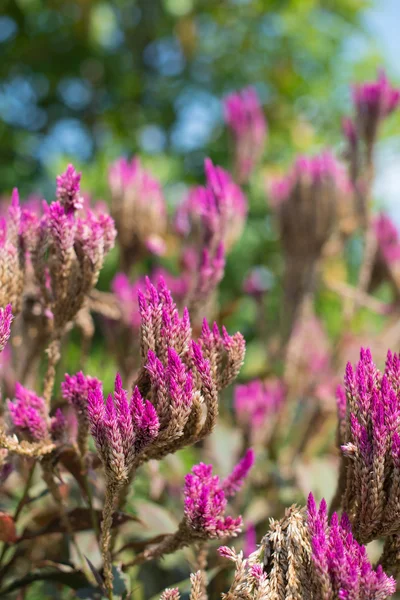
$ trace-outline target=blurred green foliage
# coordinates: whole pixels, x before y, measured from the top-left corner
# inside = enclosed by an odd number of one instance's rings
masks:
[[[274,162],[315,144],[326,144],[337,136],[338,112],[343,109],[352,65],[345,43],[358,30],[360,11],[370,4],[364,0],[71,0],[3,0],[0,21],[2,59],[0,65],[0,128],[1,148],[0,174],[3,192],[18,184],[24,193],[32,192],[38,183],[42,193],[49,193],[49,167],[66,154],[83,163],[95,161],[94,192],[103,192],[105,163],[120,153],[143,152],[153,156],[157,173],[162,170],[166,181],[199,176],[204,155],[210,153],[217,162],[226,163],[228,141],[223,131],[220,97],[228,91],[250,84],[256,85],[266,108],[271,130],[268,157]],[[162,167],[160,158],[173,156]]]

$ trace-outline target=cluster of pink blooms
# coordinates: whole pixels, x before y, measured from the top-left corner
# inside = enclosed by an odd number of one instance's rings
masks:
[[[400,259],[400,240],[398,231],[395,225],[388,215],[382,213],[376,217],[374,224],[375,230],[375,234],[377,239],[379,250],[384,260],[389,264],[393,263]]]
[[[246,182],[257,165],[262,155],[267,137],[267,123],[256,91],[253,87],[243,88],[240,92],[229,94],[224,101],[224,112],[225,120],[233,135],[235,147],[235,168],[239,182]]]
[[[272,204],[276,207],[283,203],[295,192],[303,185],[309,186],[317,199],[322,192],[320,186],[324,184],[329,184],[338,190],[345,191],[348,189],[348,182],[344,168],[342,166],[328,150],[320,154],[313,157],[303,156],[298,156],[289,173],[283,178],[272,182],[269,190]]]
[[[250,430],[257,429],[264,427],[279,410],[284,400],[285,392],[282,382],[278,380],[264,381],[258,379],[245,384],[236,386],[234,394],[234,409],[238,422]]]
[[[353,536],[349,519],[344,512],[340,520],[335,512],[328,524],[327,505],[323,499],[318,509],[311,493],[308,499],[308,526],[311,539],[312,557],[321,587],[321,598],[337,598],[341,600],[348,600],[353,597],[362,600],[367,600],[371,598],[387,598],[395,592],[396,584],[395,580],[384,573],[380,565],[375,571],[368,559],[366,548],[358,543]]]
[[[37,442],[45,440],[50,438],[54,441],[59,441],[64,436],[66,429],[66,424],[64,416],[60,409],[57,410],[54,416],[49,419],[46,405],[44,399],[38,396],[33,392],[27,389],[17,382],[15,390],[15,401],[8,401],[8,407],[9,413],[13,427],[18,433],[26,436],[29,441]]]
[[[136,386],[128,401],[128,392],[122,388],[121,375],[117,374],[115,381],[114,395],[109,394],[105,403],[100,385],[89,390],[88,395],[87,409],[91,432],[101,459],[106,470],[115,480],[120,482],[126,480],[136,457],[152,442],[157,435],[159,428],[158,416],[151,402],[143,399]]]
[[[248,450],[245,455],[226,479],[221,481],[219,477],[212,474],[213,466],[202,463],[193,467],[191,473],[186,475],[184,491],[185,501],[185,516],[187,522],[194,531],[206,534],[208,538],[218,538],[237,535],[241,530],[242,524],[242,517],[235,518],[225,515],[228,499],[236,494],[241,487],[254,462],[254,454],[252,450]]]

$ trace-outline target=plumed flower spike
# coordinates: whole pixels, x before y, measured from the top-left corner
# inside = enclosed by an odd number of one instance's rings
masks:
[[[380,123],[397,108],[400,102],[400,90],[392,87],[383,70],[381,70],[376,81],[354,85],[353,90],[353,100],[356,111],[356,119],[357,127],[361,135],[369,147],[374,143]]]
[[[77,182],[79,178],[71,166],[58,180],[58,195],[61,199],[43,207],[43,215],[37,225],[31,220],[27,230],[27,245],[30,251],[34,275],[42,296],[41,301],[47,314],[53,316],[49,323],[53,330],[55,339],[61,335],[65,327],[75,316],[82,307],[87,295],[96,284],[106,255],[113,245],[115,236],[115,230],[112,219],[102,212],[95,213],[87,208],[77,213],[79,186]]]
[[[253,87],[248,87],[238,92],[228,95],[224,100],[224,112],[225,120],[233,135],[235,144],[235,168],[239,182],[246,182],[261,158],[266,140],[267,134],[267,123],[256,91]]]
[[[66,213],[68,214],[80,209],[83,207],[83,200],[80,194],[80,187],[81,173],[77,172],[72,164],[69,164],[65,172],[56,178],[56,197],[64,208]]]
[[[395,592],[396,584],[393,578],[387,576],[379,566],[375,571],[368,560],[365,549],[353,538],[349,521],[345,513],[340,521],[334,512],[329,526],[328,522],[326,505],[323,501],[318,509],[311,493],[308,499],[308,516],[307,520],[311,542],[312,558],[316,575],[315,581],[321,598],[339,599],[356,598],[361,600],[374,599],[384,600]]]
[[[339,411],[340,417],[340,441],[342,453],[343,472],[340,484],[344,488],[343,507],[348,514],[353,524],[354,533],[359,541],[366,543],[378,537],[390,536],[396,528],[400,515],[398,507],[398,499],[400,490],[397,454],[397,441],[400,430],[400,414],[399,395],[400,367],[398,356],[388,351],[384,373],[380,372],[374,364],[369,349],[360,349],[360,359],[355,368],[348,363],[344,379],[345,395],[340,393]]]
[[[128,273],[130,264],[147,251],[162,255],[165,251],[165,237],[167,225],[167,216],[165,200],[160,183],[142,165],[139,158],[135,157],[130,161],[122,157],[109,167],[109,182],[112,198],[111,212],[115,221],[122,253],[122,270]]]
[[[8,401],[8,408],[11,422],[16,432],[32,442],[39,442],[52,439],[55,442],[60,442],[64,440],[66,433],[66,423],[62,413],[59,409],[52,418],[48,418],[46,405],[44,399],[40,397],[17,382],[15,390],[15,401]]]
[[[192,472],[186,476],[184,489],[185,505],[185,516],[188,526],[200,536],[207,538],[218,538],[237,535],[241,531],[242,523],[242,517],[235,518],[225,515],[227,504],[227,497],[235,494],[242,485],[254,461],[253,451],[249,450],[231,474],[225,481],[221,482],[218,476],[212,475],[213,466],[202,463],[193,467]]]
[[[127,480],[129,474],[140,455],[154,440],[158,436],[159,424],[156,412],[150,402],[143,400],[138,389],[136,387],[129,401],[126,390],[122,389],[122,382],[118,373],[115,382],[114,396],[109,395],[105,404],[100,386],[95,386],[88,390],[88,416],[91,433],[95,441],[97,449],[110,481],[121,482]]]
[[[12,312],[12,308],[9,303],[5,308],[0,308],[0,352],[2,351],[7,343],[9,338],[11,334],[11,325],[13,318]]]
[[[61,385],[62,395],[73,407],[77,416],[78,426],[78,447],[82,458],[86,455],[88,448],[89,420],[88,415],[88,398],[89,392],[97,390],[101,393],[102,388],[101,383],[98,379],[89,376],[85,376],[81,371],[73,375],[65,374],[65,379]]]
[[[147,279],[145,291],[138,291],[139,310],[141,318],[141,344],[143,361],[142,368],[138,377],[138,386],[143,395],[148,393],[159,417],[160,431],[156,443],[145,452],[146,458],[160,458],[185,446],[197,442],[210,433],[215,426],[218,414],[218,392],[231,383],[238,373],[243,362],[245,347],[243,336],[238,333],[230,336],[224,328],[220,331],[216,324],[211,331],[206,322],[198,342],[193,340],[189,314],[187,310],[180,316],[173,299],[164,281],[160,279],[157,288]]]

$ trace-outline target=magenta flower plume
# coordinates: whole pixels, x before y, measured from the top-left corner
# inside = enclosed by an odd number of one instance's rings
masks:
[[[194,466],[191,473],[186,475],[184,491],[185,503],[185,518],[189,527],[201,537],[210,538],[219,538],[237,535],[241,530],[243,522],[241,517],[234,518],[225,514],[227,506],[227,497],[234,494],[241,486],[252,465],[254,457],[252,451],[248,451],[245,456],[226,480],[222,483],[218,476],[212,475],[213,466],[202,463]]]
[[[85,299],[97,282],[106,255],[113,246],[116,233],[112,219],[106,214],[100,211],[95,212],[86,207],[77,213],[77,201],[72,207],[74,194],[79,198],[78,176],[71,166],[58,182],[58,195],[60,199],[48,205],[44,203],[42,217],[38,221],[36,216],[26,221],[26,245],[30,253],[34,275],[42,296],[41,300],[47,315],[51,316],[51,324],[57,336],[61,334],[64,328],[76,315],[82,307]]]
[[[160,429],[157,442],[145,452],[146,458],[161,458],[171,452],[200,440],[210,433],[215,426],[218,414],[218,392],[229,385],[236,377],[243,362],[245,350],[244,337],[238,333],[231,336],[223,327],[221,332],[215,323],[212,332],[206,322],[203,326],[202,332],[197,342],[192,339],[192,331],[188,311],[185,307],[181,316],[163,279],[160,279],[156,288],[147,278],[144,292],[138,291],[139,310],[141,319],[140,333],[143,364],[138,379],[139,390],[143,393],[148,393],[157,412],[160,424]]]
[[[277,207],[289,200],[290,197],[299,193],[300,189],[305,193],[309,193],[313,190],[315,199],[321,195],[324,188],[332,188],[332,191],[344,192],[348,189],[349,185],[344,169],[329,151],[325,151],[320,154],[313,157],[299,156],[286,177],[280,180],[274,181],[270,188],[270,194],[273,205]]]
[[[261,158],[267,137],[267,123],[256,91],[253,87],[248,87],[239,92],[228,95],[224,101],[224,112],[225,120],[233,135],[235,144],[235,168],[240,182],[246,182]]]
[[[165,199],[160,183],[142,165],[139,158],[135,157],[131,161],[121,158],[111,165],[109,169],[109,184],[112,196],[111,212],[114,219],[118,233],[118,239],[123,255],[122,265],[124,271],[128,273],[128,266],[143,253],[165,254],[165,237],[167,225],[167,215]]]
[[[233,180],[230,174],[218,166],[214,165],[210,159],[205,159],[206,186],[192,189],[186,199],[177,210],[175,223],[178,232],[185,236],[191,235],[200,238],[199,245],[203,248],[207,248],[209,252],[214,252],[218,245],[222,242],[225,248],[230,249],[240,236],[245,223],[247,212],[247,200],[241,189]]]
[[[395,225],[388,215],[382,213],[374,220],[375,234],[377,239],[380,255],[385,263],[389,266],[400,259],[400,240],[399,233]]]
[[[120,272],[115,275],[111,285],[112,290],[118,301],[121,312],[121,317],[124,324],[137,333],[141,323],[141,318],[138,303],[138,292],[146,293],[146,278],[142,277],[131,283],[127,275]],[[153,284],[157,285],[160,280],[165,282],[166,286],[171,290],[175,298],[182,300],[185,296],[188,290],[188,284],[185,276],[175,277],[162,268],[157,268],[149,279]]]
[[[65,172],[56,178],[56,198],[64,208],[67,214],[75,212],[83,207],[83,200],[80,194],[80,187],[81,173],[77,172],[72,164],[69,164]]]
[[[0,352],[3,350],[7,343],[11,334],[11,325],[13,318],[12,312],[12,308],[9,303],[5,308],[0,308]]]
[[[391,535],[396,528],[400,515],[398,504],[398,498],[400,493],[397,444],[400,428],[400,406],[399,397],[400,365],[398,356],[388,351],[385,368],[383,374],[378,370],[374,363],[369,349],[361,349],[359,361],[354,369],[350,363],[347,364],[344,380],[346,396],[340,391],[338,400],[340,441],[344,464],[345,490],[343,498],[343,507],[352,519],[354,532],[359,541],[366,543],[377,537]]]
[[[255,527],[253,523],[248,523],[245,532],[245,539],[244,548],[243,552],[245,557],[247,557],[257,550],[257,535]]]
[[[383,70],[381,70],[376,81],[359,84],[353,86],[353,100],[356,111],[356,121],[358,129],[368,145],[370,145],[374,142],[380,122],[393,112],[398,106],[400,102],[400,90],[392,87]]]
[[[266,427],[270,421],[276,415],[283,403],[285,393],[283,384],[278,380],[273,380],[264,382],[260,380],[255,380],[245,384],[236,386],[234,394],[234,406],[236,417],[239,423],[251,432]]]
[[[96,378],[86,376],[81,372],[79,372],[74,375],[65,374],[65,380],[61,384],[62,395],[74,408],[77,413],[80,414],[86,415],[88,398],[89,391],[99,388],[101,391],[101,382]]]
[[[17,382],[15,389],[15,401],[8,401],[8,409],[12,425],[16,432],[26,437],[29,441],[38,442],[50,439],[55,442],[59,442],[64,440],[66,433],[66,422],[61,410],[58,409],[53,417],[47,418],[47,408],[44,399],[36,395],[33,391],[29,390]]]
[[[228,497],[234,496],[238,492],[242,486],[248,474],[254,463],[255,459],[255,455],[253,449],[248,449],[244,456],[240,461],[234,468],[231,474],[222,482],[222,486],[225,494]]]
[[[88,390],[88,415],[91,433],[95,441],[98,452],[109,477],[116,482],[121,482],[127,479],[132,468],[142,452],[154,441],[158,434],[159,426],[158,416],[150,401],[143,399],[136,387],[128,402],[127,392],[122,387],[122,381],[118,373],[115,382],[114,394],[108,396],[105,404],[100,386],[95,386]]]
[[[351,531],[351,526],[346,514],[343,514],[340,522],[336,513],[334,513],[328,525],[328,520],[326,503],[322,501],[318,509],[311,493],[308,499],[308,516],[307,520],[311,542],[312,554],[312,559],[320,589],[320,598],[340,600],[350,598],[356,598],[360,600],[374,599],[384,600],[395,592],[396,585],[395,580],[384,573],[380,565],[375,571],[368,560],[365,547],[360,545],[354,538]]]

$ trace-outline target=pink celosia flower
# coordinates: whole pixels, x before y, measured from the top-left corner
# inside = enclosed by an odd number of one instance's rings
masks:
[[[111,288],[117,299],[122,313],[122,319],[125,325],[129,326],[135,331],[139,328],[141,320],[138,304],[138,292],[146,289],[146,278],[142,277],[131,283],[127,275],[123,273],[117,273],[112,281]],[[156,268],[150,278],[151,281],[157,283],[161,279],[163,280],[178,302],[183,300],[188,290],[188,282],[185,276],[175,277],[165,270],[161,268]]]
[[[359,361],[354,369],[350,363],[347,364],[344,380],[345,392],[338,390],[339,442],[343,455],[342,460],[347,466],[348,474],[345,481],[343,499],[343,505],[353,520],[353,527],[358,539],[365,544],[375,538],[391,535],[400,516],[398,505],[399,490],[398,473],[400,466],[400,405],[399,398],[400,362],[398,356],[388,351],[386,363],[383,373],[379,371],[374,363],[369,349],[361,349]]]
[[[100,385],[88,390],[88,415],[91,432],[101,459],[109,476],[116,481],[122,482],[126,480],[137,456],[156,438],[159,428],[159,420],[155,409],[151,402],[143,399],[136,386],[128,402],[128,393],[122,387],[122,382],[119,374],[116,375],[114,394],[108,396],[105,404]]]
[[[247,212],[247,200],[239,186],[234,182],[229,173],[212,163],[210,159],[205,160],[206,187],[197,187],[192,189],[185,200],[177,210],[175,224],[178,232],[185,236],[196,234],[201,238],[200,243],[210,251],[210,245],[216,248],[222,241],[228,250],[236,241],[241,234],[244,226]]]
[[[112,203],[111,210],[118,232],[118,239],[124,253],[127,264],[139,253],[145,250],[158,254],[163,254],[165,250],[165,237],[167,222],[166,204],[160,183],[141,165],[140,161],[137,157],[129,161],[124,158],[120,158],[109,167],[109,184],[112,195]]]
[[[321,597],[338,598],[338,599],[357,598],[364,600],[371,598],[384,599],[390,596],[395,592],[396,584],[395,580],[384,573],[381,566],[374,570],[368,559],[366,548],[358,543],[352,535],[350,523],[347,515],[343,514],[340,521],[336,513],[334,513],[329,524],[326,504],[323,499],[318,510],[312,494],[310,494],[308,500],[308,527],[310,532],[313,562],[321,587]]]
[[[184,491],[185,501],[185,515],[187,523],[196,532],[209,538],[218,538],[237,535],[241,530],[243,521],[241,517],[234,518],[225,515],[228,497],[234,495],[241,486],[254,461],[254,454],[252,450],[248,450],[244,457],[238,464],[230,476],[225,480],[221,482],[218,476],[212,475],[213,465],[198,464],[192,468],[192,473],[186,475]]]
[[[398,230],[388,215],[381,213],[374,221],[375,232],[377,239],[380,252],[385,261],[390,264],[400,259],[400,240]]]
[[[342,192],[348,191],[349,185],[344,168],[340,165],[329,151],[326,151],[313,157],[299,156],[286,177],[272,182],[269,189],[272,204],[276,207],[287,201],[292,194],[298,193],[300,186],[308,186],[316,198],[323,194],[323,186],[329,186]]]
[[[0,308],[0,352],[2,351],[7,343],[11,333],[11,325],[13,318],[12,312],[12,308],[9,303],[5,308]]]
[[[48,419],[46,405],[44,399],[40,397],[17,382],[15,390],[15,402],[8,401],[8,408],[12,424],[17,432],[24,434],[32,441],[42,441],[50,437],[55,441],[59,441],[64,437],[66,425],[64,417],[60,409],[57,410],[54,417]]]
[[[83,200],[80,194],[80,187],[81,173],[77,172],[72,164],[69,164],[65,172],[56,178],[56,182],[57,186],[56,191],[56,198],[64,208],[67,214],[72,213],[82,208],[83,204]]]
[[[236,416],[239,422],[250,430],[263,428],[267,425],[270,418],[277,413],[282,405],[284,398],[284,385],[278,380],[273,380],[264,382],[260,380],[253,380],[247,384],[239,385],[235,387],[234,402],[234,407]]]
[[[224,101],[224,109],[225,121],[233,134],[235,143],[235,156],[236,170],[239,181],[247,181],[262,155],[267,135],[267,123],[262,110],[256,90],[252,87],[248,87],[237,93],[234,93],[226,97]]]
[[[82,415],[87,415],[87,404],[89,391],[99,388],[101,391],[101,382],[96,378],[84,375],[81,371],[73,375],[65,374],[65,381],[61,383],[62,395],[74,408],[77,414]]]
[[[392,87],[383,70],[381,70],[376,81],[358,84],[353,86],[353,100],[356,111],[356,123],[359,131],[369,145],[374,142],[380,122],[394,111],[398,106],[400,102],[400,90]]]
[[[256,551],[257,545],[257,538],[255,526],[251,523],[248,523],[245,531],[245,535],[244,556],[247,557],[251,554]]]

